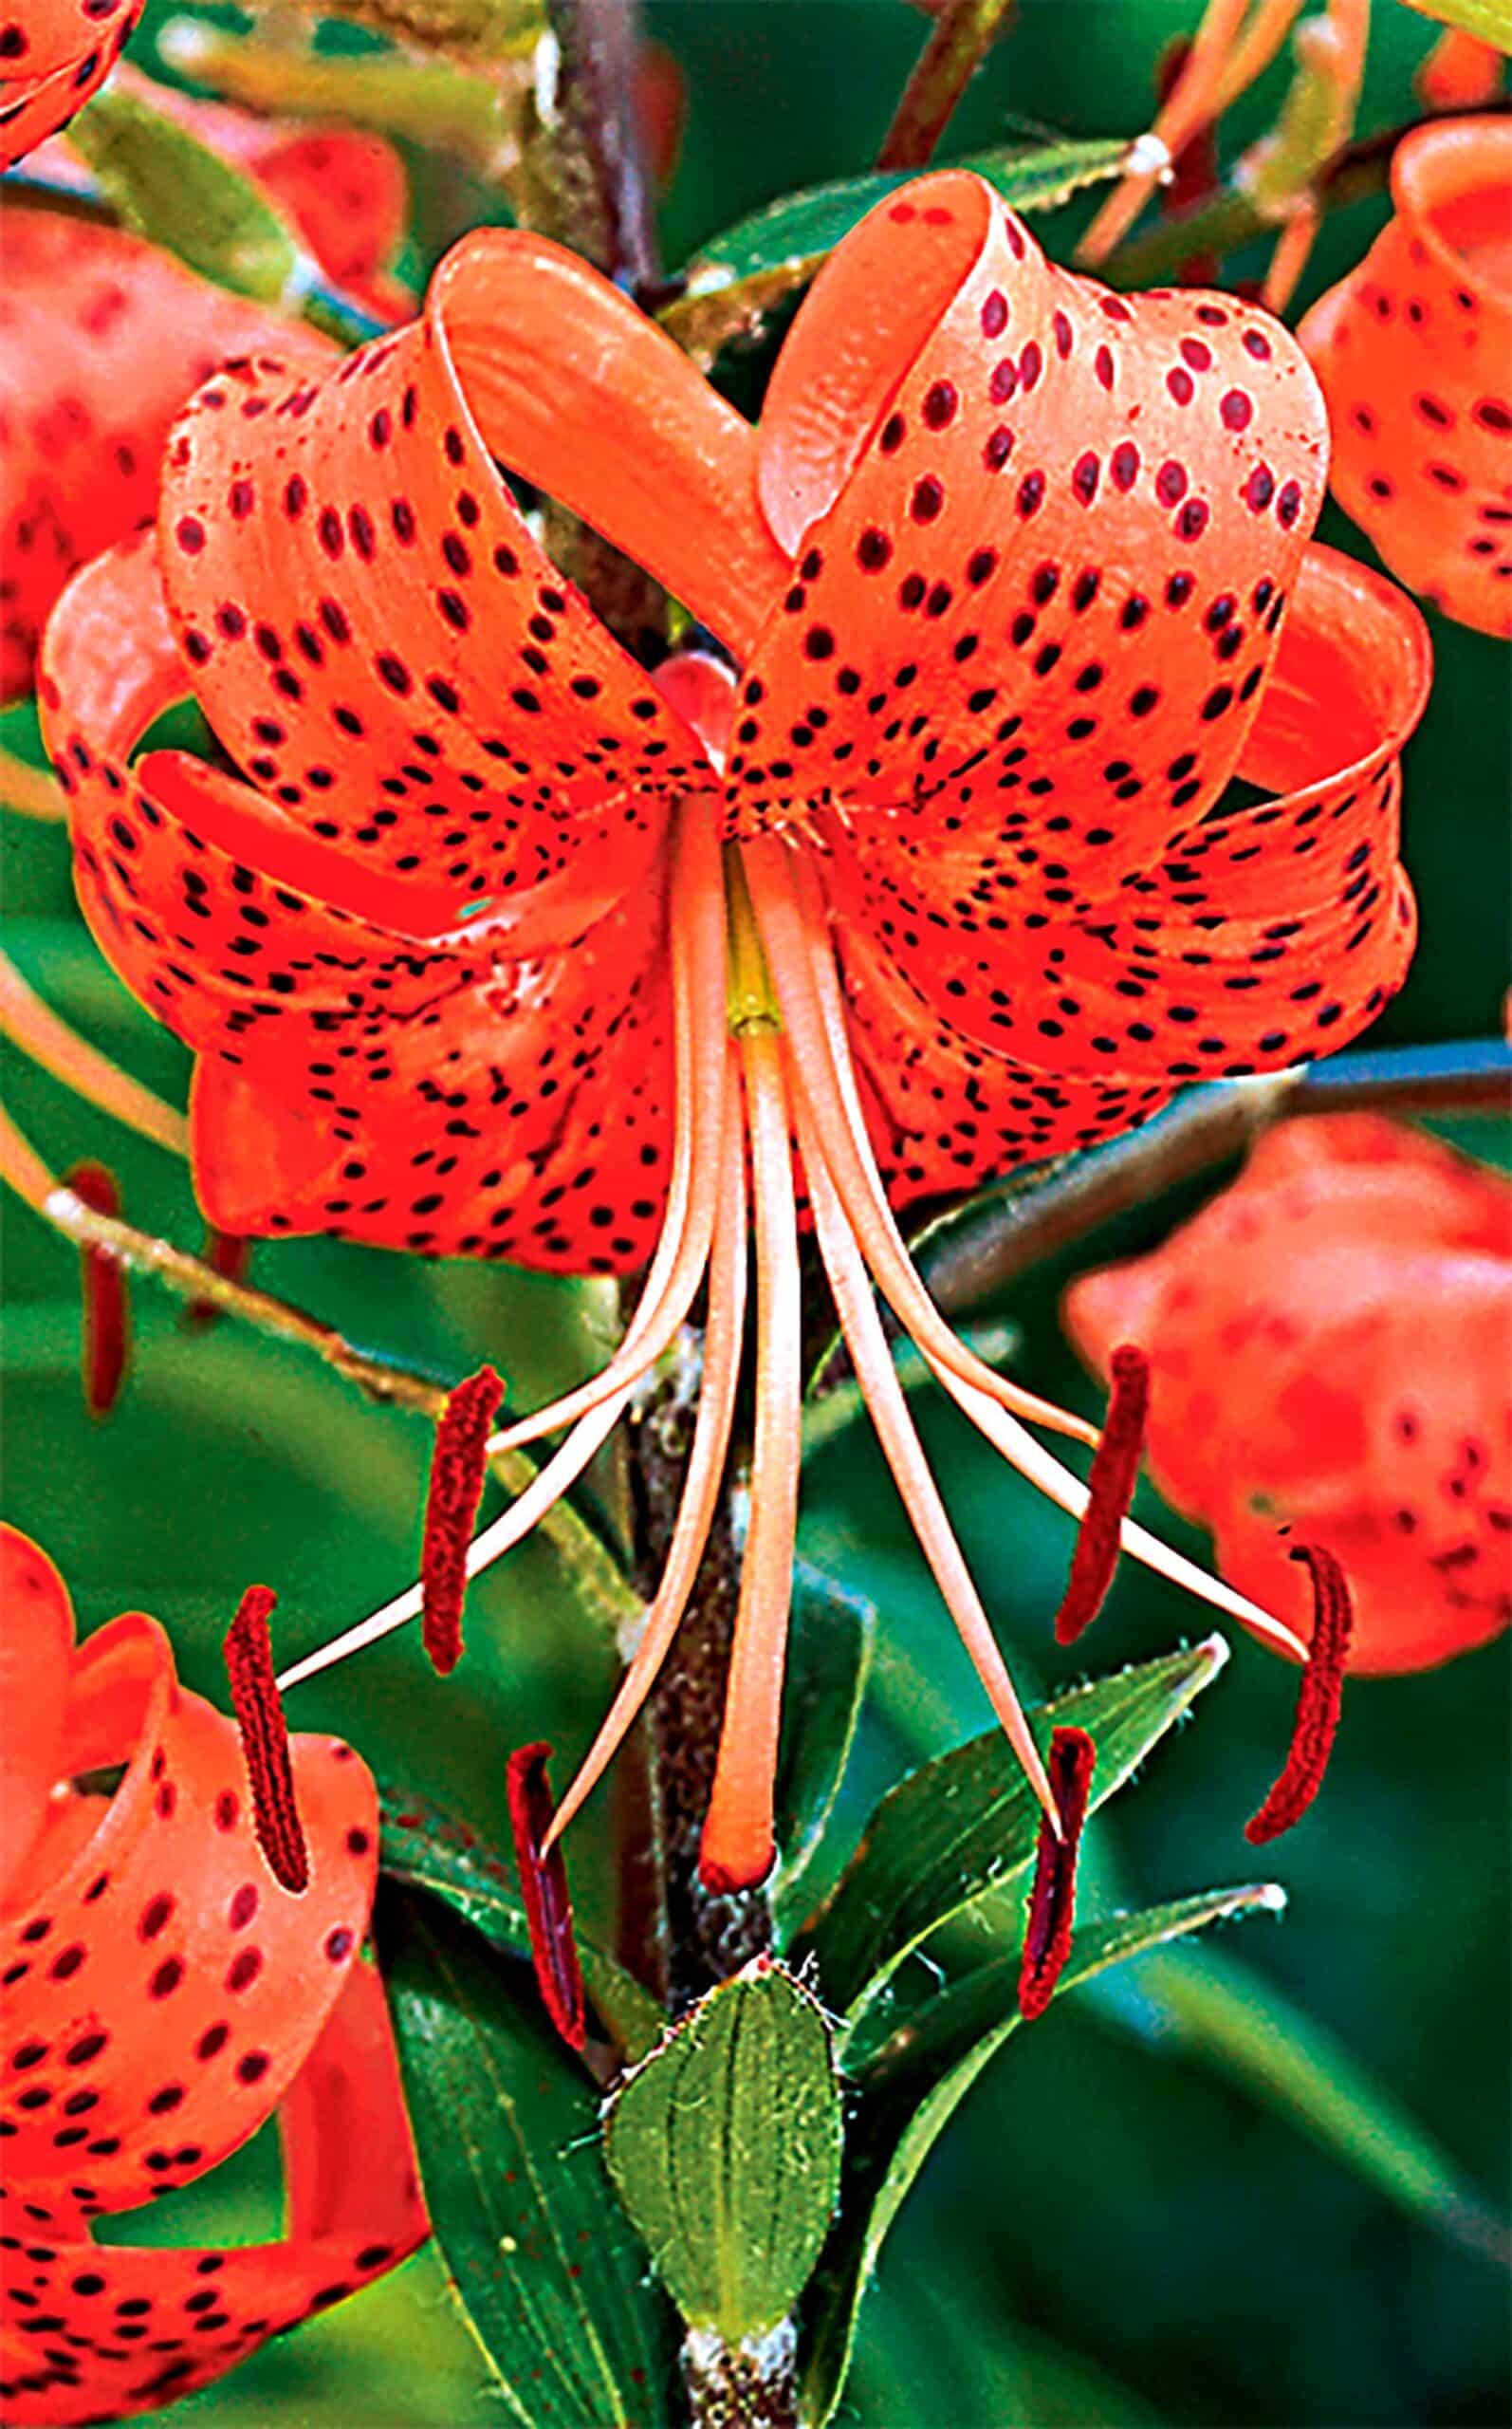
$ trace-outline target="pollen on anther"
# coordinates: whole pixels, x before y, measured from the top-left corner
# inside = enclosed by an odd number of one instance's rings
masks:
[[[1042,1820],[1018,1986],[1020,2012],[1025,2021],[1036,2019],[1049,2004],[1070,1952],[1079,1844],[1087,1811],[1097,1751],[1093,1738],[1082,1729],[1068,1727],[1054,1730],[1046,1769],[1062,1826],[1058,1839],[1046,1820]]]
[[[308,1857],[296,1798],[287,1732],[274,1674],[268,1622],[277,1596],[265,1585],[248,1587],[223,1643],[233,1709],[240,1733],[252,1797],[255,1834],[272,1873],[283,1887],[299,1895],[309,1883]]]
[[[115,1405],[125,1374],[129,1345],[129,1311],[125,1267],[107,1252],[84,1244],[81,1251],[81,1277],[83,1315],[81,1361],[83,1389],[88,1414],[97,1419],[107,1416]],[[65,1177],[66,1186],[91,1211],[114,1218],[120,1214],[120,1196],[114,1176],[104,1164],[88,1159],[74,1166]]]
[[[584,1993],[576,1942],[564,1862],[560,1843],[544,1854],[542,1848],[555,1811],[546,1769],[553,1749],[546,1743],[535,1743],[513,1751],[507,1768],[507,1797],[516,1861],[526,1914],[533,1964],[544,2002],[558,2031],[574,2050],[582,2049],[585,2038]]]
[[[1312,1803],[1321,1786],[1339,1719],[1343,1683],[1353,1624],[1353,1604],[1345,1573],[1335,1556],[1320,1546],[1298,1546],[1289,1556],[1308,1567],[1314,1585],[1314,1621],[1307,1662],[1302,1674],[1291,1741],[1282,1770],[1260,1808],[1245,1827],[1247,1842],[1262,1845],[1294,1826]]]
[[[452,1389],[437,1425],[425,1513],[420,1567],[423,1646],[438,1676],[447,1676],[456,1665],[463,1652],[462,1619],[467,1578],[466,1558],[486,1477],[488,1437],[504,1394],[500,1377],[487,1364]]]
[[[1056,1641],[1063,1645],[1073,1642],[1095,1619],[1111,1585],[1119,1555],[1122,1525],[1131,1506],[1137,1474],[1150,1400],[1150,1363],[1143,1350],[1126,1343],[1114,1350],[1111,1362],[1111,1397],[1089,1479],[1090,1498],[1079,1528],[1067,1586],[1055,1624]]]

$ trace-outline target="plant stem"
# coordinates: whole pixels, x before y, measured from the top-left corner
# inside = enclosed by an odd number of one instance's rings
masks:
[[[1512,1050],[1494,1041],[1466,1041],[1440,1047],[1396,1048],[1348,1055],[1257,1080],[1219,1085],[1192,1092],[1156,1122],[1068,1161],[1039,1186],[1005,1195],[942,1222],[915,1252],[921,1270],[942,1310],[950,1312],[976,1304],[1028,1269],[1119,1214],[1241,1153],[1263,1129],[1282,1117],[1361,1110],[1398,1115],[1507,1108],[1512,1101]]]
[[[772,1945],[772,1915],[764,1890],[721,1896],[705,1889],[698,1873],[699,1843],[715,1769],[739,1582],[739,1561],[728,1501],[715,1524],[674,1648],[645,1709],[646,1788],[655,1875],[655,1947],[640,1952],[640,1970],[655,1971],[656,1991],[674,2014]],[[633,1420],[631,1478],[636,1511],[640,1585],[648,1599],[663,1565],[677,1513],[701,1373],[700,1344],[691,1326],[679,1346],[675,1369],[664,1377]],[[634,1864],[639,1852],[627,1844],[625,1856]]]
[[[967,86],[991,44],[1000,34],[1014,7],[1014,0],[946,0],[899,102],[876,163],[880,170],[923,168],[929,163]]]

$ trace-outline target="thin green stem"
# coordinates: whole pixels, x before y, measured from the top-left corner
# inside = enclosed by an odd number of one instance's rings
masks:
[[[1469,1041],[1445,1046],[1364,1052],[1252,1081],[1222,1084],[1192,1092],[1156,1122],[1055,1168],[1041,1185],[1007,1191],[942,1219],[916,1247],[916,1260],[938,1305],[949,1313],[977,1304],[1023,1272],[1116,1216],[1241,1154],[1261,1131],[1282,1117],[1359,1110],[1403,1115],[1470,1110],[1504,1110],[1512,1106],[1512,1051],[1496,1042]]]
[[[945,0],[930,37],[908,82],[876,162],[878,170],[921,169],[929,163],[972,76],[1010,16],[1016,0]]]

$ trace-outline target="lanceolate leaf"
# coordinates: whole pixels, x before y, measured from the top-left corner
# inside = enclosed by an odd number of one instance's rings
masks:
[[[876,2052],[859,2072],[860,2104],[848,2134],[839,2223],[815,2287],[803,2387],[803,2419],[821,2429],[839,2401],[854,2343],[857,2308],[888,2230],[937,2137],[975,2080],[1020,2023],[1015,1995],[1016,1964],[997,1960],[969,1972],[914,2013],[904,2030]],[[1269,1883],[1204,1893],[1136,1914],[1116,1916],[1078,1930],[1056,1996],[1116,1963],[1217,1920],[1260,1912],[1275,1913],[1284,1902],[1283,1893]]]
[[[1410,0],[1410,5],[1441,23],[1463,30],[1504,52],[1512,51],[1512,0]]]
[[[526,1911],[511,1863],[426,1799],[385,1784],[381,1789],[380,1869],[384,1876],[443,1901],[499,1949],[527,1958],[530,1945]],[[593,2005],[627,2062],[642,2056],[658,2039],[666,2019],[655,2002],[616,1960],[579,1934],[579,1953],[584,1980]]]
[[[498,1955],[444,1904],[389,1882],[381,1886],[376,1922],[427,2199],[452,2289],[490,2369],[501,2419],[530,2424],[589,2423],[652,2429],[665,2419],[670,2324],[604,2175],[595,2088],[541,2019],[527,1974]]]
[[[1136,2026],[1157,2017],[1160,2044],[1203,2058],[1313,2139],[1393,2203],[1470,2249],[1505,2266],[1512,2257],[1512,2235],[1439,2144],[1324,2027],[1297,2008],[1253,1969],[1225,1953],[1192,1951],[1155,1958],[1132,1980]],[[1110,1984],[1103,1996],[1108,2012],[1131,2021],[1131,2002]]]
[[[816,2002],[783,1969],[762,1959],[709,1994],[617,2092],[605,2134],[609,2169],[617,2190],[690,2327],[715,2328],[728,2345],[763,2334],[784,2320],[802,2292],[829,2231],[839,2174],[842,2124],[827,2025]]]
[[[702,367],[709,368],[724,346],[738,337],[754,338],[770,313],[810,282],[827,255],[879,199],[916,173],[908,170],[843,179],[791,195],[731,227],[705,247],[686,268],[686,289],[661,315],[664,325]],[[981,153],[953,165],[974,170],[1020,211],[1051,210],[1085,185],[1118,176],[1129,148],[1124,139],[1099,139]]]
[[[806,1876],[820,1846],[837,1797],[856,1731],[876,1634],[877,1611],[870,1600],[800,1561],[793,1579],[793,1628],[784,1697],[783,1733],[776,1796],[782,1857],[773,1895],[780,1922],[801,1915]]]
[[[993,1730],[911,1773],[874,1811],[853,1861],[826,1903],[805,1927],[791,1952],[795,1961],[811,1954],[818,1963],[818,1986],[826,2005],[854,2020],[905,1956],[936,1926],[989,1890],[1000,1887],[1033,1858],[1038,1829],[1039,1807],[999,1733]],[[1094,1808],[1114,1792],[1223,1666],[1228,1650],[1216,1635],[1191,1649],[1095,1681],[1036,1709],[1038,1734],[1046,1745],[1055,1726],[1076,1726],[1092,1734],[1098,1751],[1092,1793]]]
[[[175,253],[202,275],[235,292],[273,306],[292,301],[310,265],[292,228],[249,177],[188,130],[134,93],[110,89],[99,93],[69,128],[69,139],[93,169],[101,190],[131,229]]]

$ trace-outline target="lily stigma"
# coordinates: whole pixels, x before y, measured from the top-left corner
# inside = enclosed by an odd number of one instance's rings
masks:
[[[564,1435],[529,1487],[467,1549],[469,1574],[505,1554],[584,1470],[707,1290],[703,1381],[682,1505],[663,1576],[608,1719],[557,1815],[559,1832],[611,1759],[673,1640],[713,1517],[733,1429],[748,1293],[754,1300],[755,1419],[741,1593],[703,1870],[724,1889],[765,1875],[799,1481],[802,1228],[811,1224],[856,1374],[931,1568],[1052,1827],[1057,1801],[914,1432],[874,1293],[878,1292],[951,1399],[1007,1460],[1079,1519],[1089,1492],[1026,1428],[1096,1434],[978,1361],[933,1307],[896,1227],[905,1207],[1133,1127],[1188,1082],[1305,1061],[1367,1026],[1401,981],[1414,938],[1411,898],[1395,859],[1400,753],[1429,675],[1422,621],[1393,585],[1308,541],[1327,473],[1323,400],[1296,343],[1260,309],[1190,292],[1124,299],[1051,264],[985,182],[955,171],[891,195],[836,250],[797,317],[754,429],[607,282],[542,238],[490,230],[463,240],[433,280],[424,317],[318,377],[259,356],[201,389],[169,444],[159,525],[77,576],[49,623],[40,689],[50,750],[71,797],[81,901],[112,965],[198,1056],[190,1114],[196,1183],[208,1219],[232,1233],[322,1232],[424,1253],[490,1255],[554,1271],[647,1273],[623,1343],[598,1378],[490,1437],[490,1453]],[[541,549],[496,465],[579,514],[658,579],[712,638],[648,674],[620,649]],[[186,677],[249,783],[177,752],[126,754]],[[1124,1518],[1124,1549],[1301,1658],[1291,1631]],[[418,1585],[283,1675],[286,1688],[421,1613]],[[1233,774],[1258,789],[1249,807],[1218,807]]]

